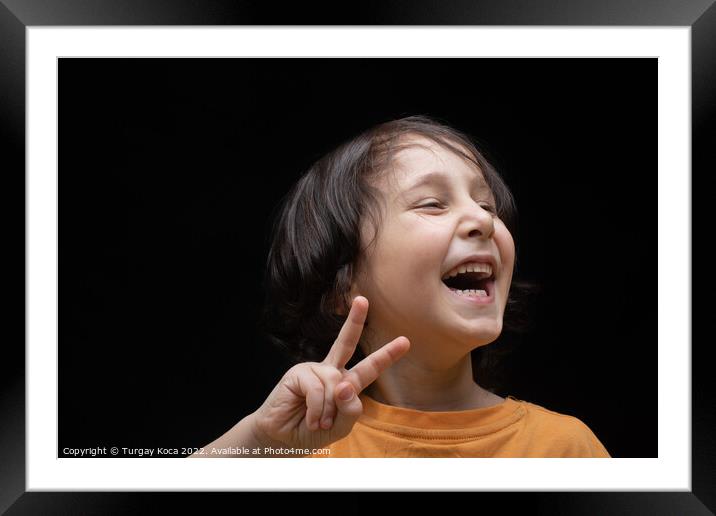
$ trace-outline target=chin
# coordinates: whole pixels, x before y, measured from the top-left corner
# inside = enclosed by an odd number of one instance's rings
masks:
[[[471,346],[470,351],[486,346],[496,341],[499,336],[499,334],[490,338],[482,339],[477,341],[473,341]]]
[[[499,337],[502,332],[502,317],[497,320],[487,320],[475,321],[471,324],[467,324],[461,331],[473,347],[479,347],[493,342]]]

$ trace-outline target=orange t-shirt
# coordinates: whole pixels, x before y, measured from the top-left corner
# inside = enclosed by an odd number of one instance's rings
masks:
[[[508,396],[503,403],[490,407],[460,411],[428,412],[392,406],[377,402],[362,392],[363,412],[348,436],[329,445],[330,454],[313,454],[308,457],[319,458],[476,457],[546,458],[551,457],[612,457],[587,425],[575,417],[554,412],[537,405]]]

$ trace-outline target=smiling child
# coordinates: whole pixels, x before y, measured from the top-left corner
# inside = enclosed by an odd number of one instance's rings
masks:
[[[315,163],[290,192],[275,223],[265,278],[266,297],[262,327],[271,340],[291,353],[297,364],[287,372],[260,408],[207,447],[260,447],[264,456],[361,457],[611,457],[601,442],[583,421],[510,396],[504,398],[479,385],[471,358],[471,352],[493,342],[501,335],[515,267],[515,245],[510,227],[515,216],[514,201],[506,184],[466,135],[429,117],[413,116],[381,124],[348,141]]]

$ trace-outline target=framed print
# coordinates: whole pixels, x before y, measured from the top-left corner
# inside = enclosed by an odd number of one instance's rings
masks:
[[[713,422],[703,346],[691,342],[691,169],[713,169],[713,28],[716,10],[708,2],[623,12],[592,6],[585,10],[531,9],[443,9],[435,19],[395,15],[388,2],[368,18],[346,23],[327,12],[319,25],[295,24],[301,17],[272,20],[266,11],[226,6],[222,20],[198,8],[127,10],[104,4],[88,14],[72,1],[54,13],[34,2],[3,2],[2,11],[5,170],[25,179],[25,345],[9,344],[2,402],[7,455],[0,506],[10,514],[126,510],[159,491],[526,491],[543,506],[581,514],[587,511],[689,513],[713,511]],[[484,209],[418,213],[391,207],[376,237],[384,256],[371,262],[381,285],[395,285],[390,299],[366,279],[359,290],[372,292],[368,328],[390,328],[410,336],[411,363],[420,363],[423,338],[434,328],[464,320],[435,302],[430,281],[421,282],[433,265],[462,254],[479,227],[495,229],[497,263],[516,261],[504,324],[484,343],[484,354],[464,355],[482,386],[478,405],[453,405],[451,410],[494,410],[512,402],[580,430],[592,452],[568,446],[541,452],[429,452],[430,446],[413,443],[371,455],[317,443],[334,460],[272,455],[255,457],[232,436],[257,435],[254,416],[290,367],[325,357],[325,347],[289,356],[280,350],[292,316],[303,332],[324,330],[294,302],[325,292],[323,273],[313,269],[301,285],[266,274],[282,244],[291,263],[347,263],[353,240],[322,247],[320,229],[350,213],[350,180],[308,206],[306,171],[338,170],[362,131],[417,116],[463,132],[503,179],[517,208],[514,223],[500,210],[496,224]],[[434,377],[408,381],[381,371],[391,381],[362,386],[375,399],[406,400]],[[512,295],[531,283],[539,286],[520,313]],[[461,340],[455,337],[424,357],[433,365]],[[290,225],[281,209],[293,202],[299,222]],[[205,449],[217,450],[218,460],[192,460]],[[404,324],[396,314],[425,312]],[[415,411],[397,413],[411,426]],[[425,388],[421,399],[434,398],[435,388]]]

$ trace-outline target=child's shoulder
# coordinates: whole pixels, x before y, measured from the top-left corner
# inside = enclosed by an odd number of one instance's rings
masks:
[[[546,425],[552,426],[566,430],[580,431],[585,432],[592,433],[591,429],[582,420],[575,416],[552,410],[533,402],[519,399],[512,396],[509,397],[522,404],[527,414],[534,421]]]
[[[608,456],[608,453],[589,426],[579,418],[575,416],[555,411],[535,403],[510,397],[522,404],[525,410],[525,423],[536,433],[547,435],[553,440],[560,441],[565,443],[580,444],[594,450],[596,454]]]
[[[568,419],[573,419],[580,420],[574,416],[567,414],[558,412],[547,408],[541,405],[525,400],[520,399],[510,395],[508,397],[522,404],[527,411],[537,414],[543,417],[551,418]]]

